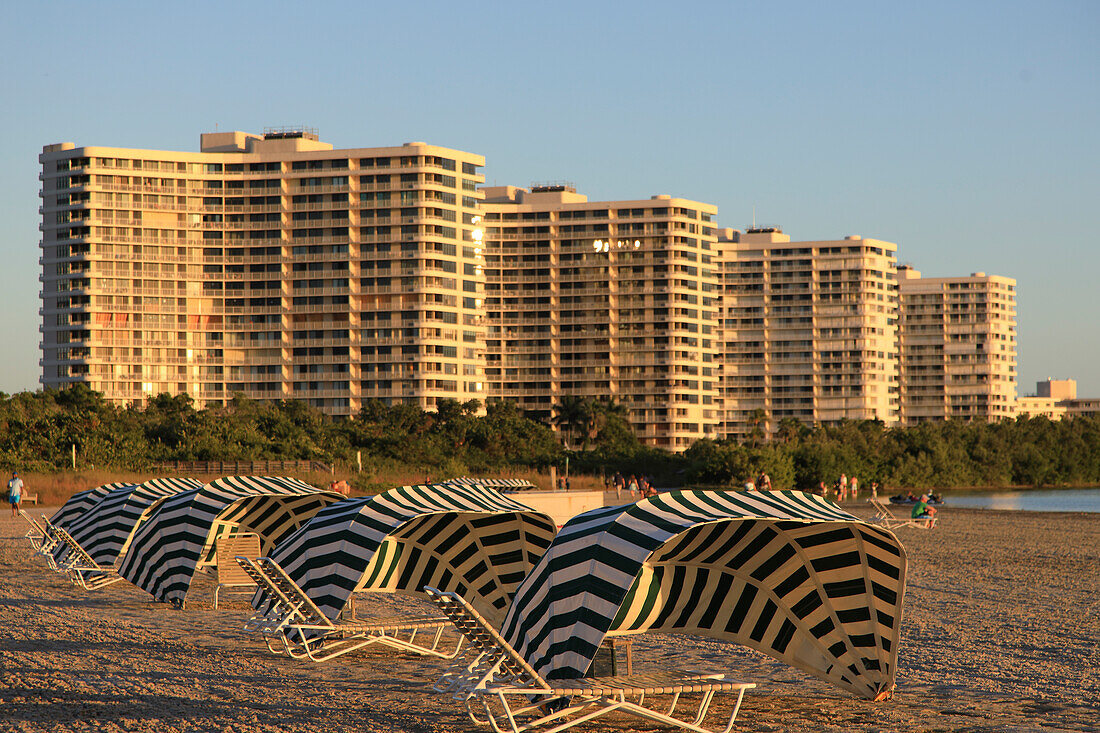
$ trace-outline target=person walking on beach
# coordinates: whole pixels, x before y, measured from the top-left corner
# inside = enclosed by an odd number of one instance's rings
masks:
[[[851,499],[854,501],[858,500],[858,480],[854,475],[850,481],[850,491]]]
[[[631,497],[632,501],[637,499],[638,491],[639,487],[636,478],[631,474],[627,487]]]
[[[12,517],[17,519],[24,484],[20,478],[17,471],[13,471],[12,478],[8,481],[9,501],[11,507]]]
[[[878,491],[879,485],[877,481],[871,481],[871,495],[873,499],[878,499]]]
[[[838,491],[838,501],[844,501],[847,499],[848,485],[848,478],[846,474],[842,473],[839,480]]]

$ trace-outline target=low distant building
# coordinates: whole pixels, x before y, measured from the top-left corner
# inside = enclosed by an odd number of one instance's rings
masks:
[[[1032,417],[1045,417],[1055,421],[1067,417],[1100,415],[1100,398],[1077,398],[1076,380],[1070,379],[1057,380],[1048,378],[1037,383],[1036,394],[1019,398],[1016,407],[1017,414]]]
[[[1100,415],[1100,398],[1075,398],[1077,399],[1065,400],[1059,404],[1065,407],[1067,416],[1095,416]]]
[[[1058,400],[1050,397],[1032,395],[1019,397],[1016,403],[1016,416],[1039,417],[1045,417],[1053,421],[1061,420],[1068,410]]]

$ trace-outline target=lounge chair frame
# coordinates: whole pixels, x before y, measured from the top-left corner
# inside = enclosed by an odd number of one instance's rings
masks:
[[[30,524],[30,528],[24,536],[31,543],[33,550],[33,555],[44,557],[51,569],[57,569],[57,564],[52,552],[57,547],[58,541],[55,534],[50,531],[52,527],[43,515],[44,524],[40,524],[23,509],[19,509],[19,514]]]
[[[114,568],[106,568],[99,565],[82,546],[77,543],[66,530],[53,525],[52,530],[56,535],[60,545],[66,546],[69,550],[69,557],[60,564],[59,571],[67,573],[72,582],[89,591],[105,587],[123,579]]]
[[[912,527],[922,529],[933,529],[938,521],[934,515],[920,518],[898,518],[885,502],[878,498],[871,498],[867,500],[875,510],[875,514],[870,521],[890,530],[902,527]]]
[[[445,616],[438,616],[335,623],[330,620],[274,560],[265,557],[253,559],[237,555],[236,562],[257,584],[263,596],[258,607],[262,609],[246,621],[245,630],[257,632],[263,636],[270,652],[298,659],[306,658],[315,662],[323,662],[372,645],[379,645],[411,653],[450,660],[458,656],[462,648],[462,639],[451,649],[443,643],[444,632],[451,624]]]
[[[724,674],[668,676],[648,675],[560,680],[547,680],[534,670],[488,622],[459,595],[426,587],[425,591],[469,641],[466,656],[447,670],[434,689],[448,693],[464,704],[471,721],[490,727],[496,733],[521,733],[548,725],[544,733],[556,733],[619,710],[650,721],[701,733],[729,733],[733,728],[746,691],[757,684],[726,680]],[[703,727],[715,695],[720,692],[736,693],[736,701],[727,724],[717,729]],[[692,693],[701,695],[692,713],[677,715],[683,696]],[[671,696],[667,706],[657,706],[656,696]]]

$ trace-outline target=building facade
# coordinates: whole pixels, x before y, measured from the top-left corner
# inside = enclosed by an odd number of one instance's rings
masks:
[[[487,341],[486,370],[489,397],[513,401],[538,420],[552,421],[556,404],[565,396],[617,401],[623,407],[640,440],[649,445],[681,451],[700,437],[715,437],[718,425],[717,240],[713,221],[715,206],[662,195],[645,200],[592,202],[569,186],[541,186],[529,190],[508,186],[484,188]]]
[[[743,232],[724,228],[720,234],[722,360],[721,393],[723,415],[720,432],[723,437],[764,439],[776,435],[781,421],[789,417],[809,426],[835,424],[843,420],[880,420],[889,425],[898,421],[896,244],[852,235],[842,240],[793,242],[776,227],[760,227]]]
[[[335,150],[309,130],[293,129],[255,135],[238,132],[203,134],[199,153],[95,147],[63,143],[44,147],[41,157],[42,385],[55,388],[82,381],[116,404],[138,403],[157,393],[190,394],[199,407],[220,404],[238,392],[257,399],[302,399],[330,414],[356,414],[364,400],[378,399],[432,408],[439,399],[469,400],[485,398],[483,296],[480,209],[483,157],[417,142],[395,147]]]
[[[1078,398],[1077,393],[1077,385],[1075,379],[1047,379],[1037,383],[1035,395],[1018,397],[1016,404],[1016,414],[1030,417],[1046,417],[1051,420],[1059,420],[1065,417],[1092,416],[1100,415],[1100,398]]]
[[[898,271],[900,307],[901,413],[906,426],[930,420],[958,419],[989,421],[1014,416],[1016,401],[1016,283],[1013,279],[976,273],[968,277],[923,278],[918,270],[903,266]]]

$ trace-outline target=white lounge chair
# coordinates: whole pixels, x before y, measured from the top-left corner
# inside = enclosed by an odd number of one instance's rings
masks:
[[[216,576],[217,583],[214,590],[213,607],[217,610],[219,603],[219,596],[224,588],[236,592],[253,593],[257,587],[257,581],[247,573],[235,559],[238,555],[253,559],[260,555],[260,537],[255,532],[219,537],[215,544]]]
[[[884,501],[875,497],[867,500],[875,508],[875,515],[869,520],[891,530],[901,527],[913,527],[923,529],[933,529],[937,523],[934,515],[918,518],[898,518]]]
[[[67,547],[70,553],[60,565],[59,570],[68,574],[71,581],[86,590],[96,590],[122,580],[114,568],[101,567],[69,534],[65,529],[52,525],[52,530],[56,535],[60,546]]]
[[[48,533],[46,528],[23,510],[19,508],[19,513],[30,525],[30,529],[25,533],[24,537],[30,541],[35,555],[44,555],[53,558],[49,551],[56,543],[56,539]]]
[[[450,623],[446,617],[438,616],[335,623],[328,618],[276,562],[268,558],[250,559],[239,555],[236,560],[244,571],[255,581],[265,596],[257,606],[260,610],[246,622],[245,629],[261,633],[272,653],[284,653],[293,658],[307,658],[315,662],[322,662],[375,644],[421,655],[453,660],[461,651],[462,639],[451,650],[443,644],[443,636]]]
[[[38,524],[41,528],[45,538],[35,553],[43,557],[50,569],[59,572],[64,572],[59,563],[58,558],[64,546],[61,542],[57,532],[57,528],[46,515],[40,515],[41,520]],[[28,521],[35,523],[33,519],[27,516]]]
[[[471,719],[476,723],[487,724],[496,732],[522,733],[538,727],[548,726],[545,733],[553,733],[619,711],[659,723],[701,733],[727,733],[732,730],[746,690],[755,688],[757,684],[729,681],[723,674],[703,675],[638,675],[559,680],[545,680],[482,616],[457,594],[424,588],[468,641],[466,657],[447,670],[434,689],[450,692],[456,700],[463,702]],[[720,692],[736,693],[736,701],[725,727],[715,729],[703,727],[715,695]],[[675,717],[683,695],[699,694],[693,717]],[[655,696],[669,696],[669,700],[658,707]]]

